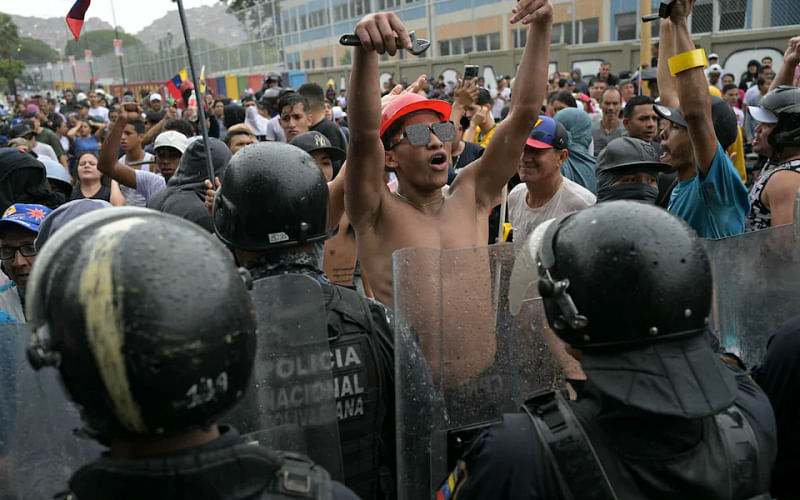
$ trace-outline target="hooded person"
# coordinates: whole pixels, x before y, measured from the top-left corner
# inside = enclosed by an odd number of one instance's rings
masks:
[[[181,158],[180,164],[164,190],[156,193],[148,200],[147,207],[163,212],[172,214],[196,223],[210,232],[214,231],[212,221],[204,204],[206,189],[204,182],[208,177],[206,158],[206,150],[202,140],[195,140],[189,144]],[[215,177],[222,178],[231,156],[230,151],[223,141],[210,137],[208,143],[211,153],[211,158]]]
[[[568,147],[569,155],[561,167],[561,172],[563,176],[581,185],[594,194],[598,191],[595,176],[595,170],[596,158],[588,151],[592,140],[592,121],[587,113],[576,108],[566,108],[561,110],[556,114],[555,119],[564,126],[568,135]]]
[[[659,173],[673,170],[672,165],[660,162],[654,148],[648,143],[640,139],[628,137],[622,137],[610,141],[608,145],[597,158],[596,172],[597,182],[597,202],[602,202],[614,200],[633,200],[654,204],[659,192],[658,185]]]
[[[0,148],[0,210],[4,210],[15,203],[28,203],[41,204],[53,209],[63,203],[65,199],[62,194],[51,191],[47,178],[46,170],[42,163],[29,154],[21,152],[15,148]]]

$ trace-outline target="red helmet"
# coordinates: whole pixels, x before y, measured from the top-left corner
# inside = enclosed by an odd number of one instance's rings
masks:
[[[415,93],[406,93],[392,100],[384,109],[381,116],[380,133],[381,137],[392,124],[399,119],[413,112],[421,110],[428,110],[437,113],[441,120],[448,120],[451,112],[451,105],[445,101],[434,99],[427,99]]]

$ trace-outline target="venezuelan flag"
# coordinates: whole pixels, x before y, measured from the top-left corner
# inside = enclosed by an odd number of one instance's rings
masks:
[[[91,0],[76,0],[66,17],[66,22],[76,41],[78,40],[84,21],[85,13],[89,6]]]
[[[165,84],[166,87],[174,99],[181,99],[181,93],[180,88],[182,83],[188,79],[187,69],[184,67],[179,73]]]

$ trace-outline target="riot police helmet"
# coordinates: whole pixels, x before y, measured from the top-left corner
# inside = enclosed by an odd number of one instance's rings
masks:
[[[582,351],[581,364],[589,379],[608,395],[638,408],[664,414],[694,417],[709,415],[732,404],[736,381],[713,354],[705,337],[712,300],[712,277],[708,257],[695,232],[682,220],[658,207],[631,201],[611,201],[560,217],[538,227],[524,244],[511,280],[530,284],[537,283],[549,324],[557,336],[571,346]]]
[[[208,427],[242,398],[253,367],[256,343],[256,324],[248,290],[228,251],[217,240],[196,225],[179,218],[143,208],[129,207],[89,212],[65,224],[41,250],[31,276],[27,304],[27,314],[33,337],[27,356],[33,367],[56,366],[69,397],[79,406],[87,433],[100,441],[179,434],[194,429]]]
[[[793,147],[800,144],[800,88],[791,86],[779,86],[764,96],[760,102],[760,106],[774,115],[776,119],[775,126],[768,137],[769,144],[779,153],[786,147]]]
[[[262,142],[246,146],[232,157],[214,201],[212,216],[216,234],[225,244],[234,249],[250,251],[261,251],[273,249],[300,246],[327,239],[330,235],[328,227],[329,217],[329,195],[326,180],[313,157],[299,148],[288,144],[273,142]]]

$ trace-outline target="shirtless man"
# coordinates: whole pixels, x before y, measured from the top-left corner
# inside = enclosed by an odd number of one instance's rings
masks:
[[[411,260],[398,263],[403,282],[396,285],[403,293],[402,311],[414,316],[404,319],[417,336],[431,369],[447,386],[461,383],[485,371],[495,356],[495,320],[489,251],[484,247],[460,254],[461,258],[442,258],[438,250],[482,246],[488,239],[488,213],[499,201],[502,189],[514,174],[528,136],[538,116],[546,92],[548,63],[553,10],[549,0],[522,0],[512,8],[511,22],[531,25],[512,95],[509,115],[497,127],[483,156],[464,168],[446,190],[451,141],[455,139],[455,127],[449,120],[451,108],[446,102],[426,99],[412,92],[398,96],[381,110],[377,54],[395,54],[398,48],[412,48],[408,32],[395,13],[382,12],[365,16],[354,29],[363,46],[355,49],[348,99],[348,116],[351,129],[350,147],[347,153],[348,172],[345,181],[345,209],[355,231],[362,268],[367,272],[376,299],[393,307],[392,252],[409,247],[428,247],[414,252]],[[399,187],[393,195],[383,181],[384,167],[395,170]]]
[[[346,210],[358,238],[358,252],[377,299],[392,307],[392,253],[398,249],[410,247],[461,248],[485,244],[488,239],[488,220],[486,215],[497,202],[503,187],[514,174],[529,133],[537,119],[545,93],[547,81],[539,76],[547,74],[553,10],[549,0],[522,0],[513,7],[511,22],[530,25],[526,47],[519,67],[508,117],[499,124],[491,142],[482,157],[463,169],[450,187],[443,192],[447,179],[450,144],[431,132],[421,146],[410,143],[410,125],[432,126],[449,117],[451,107],[440,101],[421,99],[415,94],[404,94],[388,105],[382,114],[378,73],[378,54],[388,53],[394,55],[398,48],[412,48],[408,32],[395,13],[385,12],[366,15],[356,26],[355,31],[363,46],[355,49],[348,99],[351,139],[347,157],[348,173],[345,180]],[[395,169],[399,184],[397,195],[391,194],[383,180],[383,166]],[[399,106],[407,100],[408,106]]]

